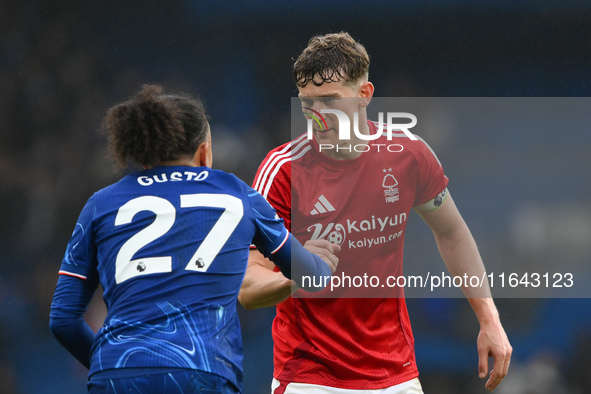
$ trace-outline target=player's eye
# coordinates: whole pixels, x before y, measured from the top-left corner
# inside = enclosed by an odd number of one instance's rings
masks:
[[[300,98],[302,105],[302,107],[309,107],[313,106],[313,101],[309,99],[305,98]]]

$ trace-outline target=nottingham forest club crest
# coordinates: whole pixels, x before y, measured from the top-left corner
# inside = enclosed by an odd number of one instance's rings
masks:
[[[400,200],[399,192],[398,187],[398,182],[394,176],[389,173],[393,170],[390,168],[384,169],[381,171],[385,174],[382,182],[382,186],[384,189],[385,201],[388,203],[393,203]]]

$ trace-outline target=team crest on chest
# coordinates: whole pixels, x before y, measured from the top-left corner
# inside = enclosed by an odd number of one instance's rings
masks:
[[[384,194],[386,203],[393,203],[398,202],[400,198],[398,186],[398,182],[395,177],[391,174],[392,168],[384,169],[381,171],[385,174],[382,182],[382,186],[384,189]]]

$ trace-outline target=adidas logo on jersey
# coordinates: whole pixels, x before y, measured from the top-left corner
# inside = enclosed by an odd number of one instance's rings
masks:
[[[310,212],[311,215],[316,215],[322,213],[331,212],[335,211],[335,209],[332,205],[326,198],[323,194],[318,199],[317,203],[313,206],[316,207],[311,211]]]

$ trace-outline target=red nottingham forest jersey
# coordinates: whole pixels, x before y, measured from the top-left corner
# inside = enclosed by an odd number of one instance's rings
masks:
[[[303,243],[309,239],[326,239],[341,245],[338,268],[334,276],[342,278],[342,287],[315,292],[315,298],[307,298],[304,292],[298,292],[277,306],[277,315],[273,323],[274,355],[274,377],[282,381],[308,383],[351,389],[374,389],[387,387],[410,380],[418,375],[414,352],[414,340],[403,294],[387,287],[355,286],[355,278],[376,276],[385,282],[387,276],[402,276],[403,241],[407,219],[411,208],[432,199],[445,189],[448,181],[438,160],[427,144],[420,139],[412,140],[401,133],[394,132],[394,139],[388,140],[385,135],[374,141],[367,141],[369,149],[353,160],[333,160],[320,153],[318,144],[304,135],[271,151],[260,166],[253,185],[273,206],[288,228]],[[377,125],[369,121],[370,134],[376,134]]]

